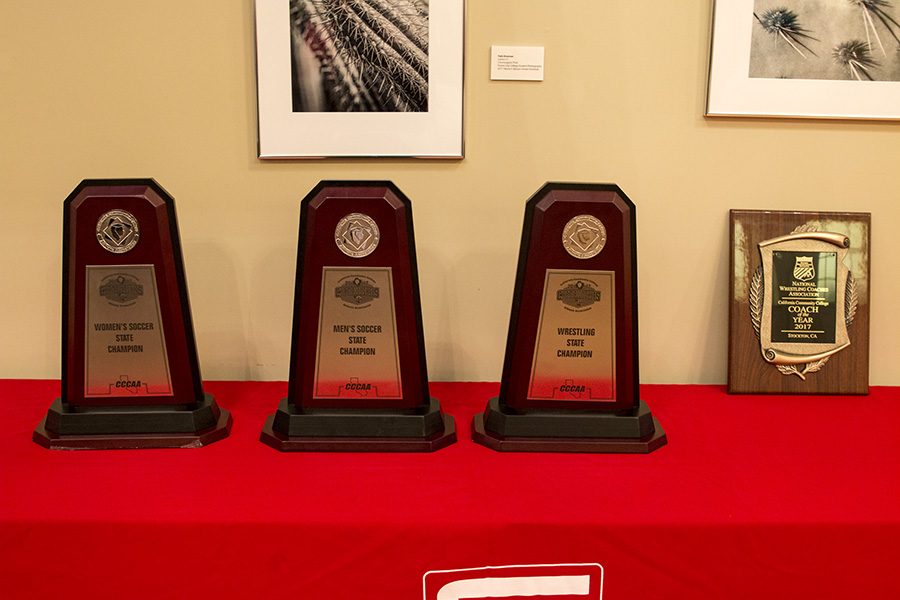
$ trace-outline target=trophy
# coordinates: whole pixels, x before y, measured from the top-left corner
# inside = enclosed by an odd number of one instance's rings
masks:
[[[868,394],[869,280],[869,244],[870,214],[864,213],[732,210],[730,214],[731,234],[731,266],[728,389],[731,393],[828,394]]]
[[[33,441],[52,449],[111,449],[161,447],[198,447],[226,437],[232,424],[229,412],[220,409],[212,396],[202,390],[173,198],[152,179],[83,180],[64,202],[62,352],[62,396],[54,401],[33,435]]]
[[[499,451],[530,451],[618,453],[648,453],[666,444],[665,433],[639,396],[636,239],[635,206],[616,185],[547,183],[527,203],[499,398],[490,399],[484,412],[474,417],[473,434],[475,441]]]
[[[455,420],[441,411],[439,401],[429,395],[410,200],[391,182],[347,182],[323,181],[301,201],[301,208],[288,395],[264,425],[260,441],[283,451],[435,451],[456,441]]]

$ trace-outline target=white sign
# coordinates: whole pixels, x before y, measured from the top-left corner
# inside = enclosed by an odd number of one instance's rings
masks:
[[[433,571],[427,572],[423,579],[423,600],[458,600],[479,598],[548,597],[560,600],[602,600],[603,568],[599,563],[584,564],[554,564],[493,566],[480,568]]]
[[[491,46],[491,80],[544,81],[544,46]]]

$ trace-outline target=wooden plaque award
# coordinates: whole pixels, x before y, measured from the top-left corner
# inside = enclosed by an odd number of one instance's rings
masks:
[[[65,199],[64,207],[62,350],[62,397],[55,400],[32,436],[35,442],[52,449],[94,449],[201,446],[226,437],[232,424],[229,412],[220,409],[212,396],[202,390],[173,198],[152,179],[128,180],[85,180]]]
[[[731,393],[821,394],[868,394],[869,322],[869,233],[871,216],[867,213],[811,212],[732,210],[730,214],[731,238],[731,266],[728,388]]]
[[[527,202],[500,393],[473,422],[473,437],[477,442],[500,451],[647,453],[666,444],[665,434],[639,395],[636,239],[635,206],[616,185],[548,183]]]
[[[282,451],[434,451],[455,442],[455,420],[441,411],[439,401],[429,395],[410,201],[390,182],[349,182],[325,181],[316,186],[301,202],[301,210],[288,397],[282,400],[276,413],[266,421],[260,440]]]

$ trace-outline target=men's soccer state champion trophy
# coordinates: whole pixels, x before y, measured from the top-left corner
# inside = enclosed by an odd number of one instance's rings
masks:
[[[455,420],[441,411],[439,402],[429,394],[410,200],[391,182],[354,182],[322,181],[301,201],[301,210],[288,396],[264,425],[260,440],[282,451],[435,451],[456,441]]]
[[[594,452],[599,453],[648,453],[666,444],[665,434],[639,395],[636,239],[635,206],[616,185],[548,183],[527,202],[500,393],[473,421],[474,441],[499,451]]]
[[[62,351],[62,396],[54,401],[33,435],[33,441],[52,449],[98,449],[202,446],[226,437],[231,427],[231,414],[219,408],[213,397],[202,390],[173,198],[152,179],[83,180],[64,202]]]
[[[825,394],[868,394],[869,322],[869,233],[871,217],[868,213],[732,210],[730,214],[731,228],[731,267],[728,390],[733,393]]]

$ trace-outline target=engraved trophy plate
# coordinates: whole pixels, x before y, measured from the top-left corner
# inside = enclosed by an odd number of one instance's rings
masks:
[[[396,399],[402,397],[401,380],[392,276],[392,268],[371,268],[323,267],[321,302],[319,314],[319,328],[313,397],[318,398],[349,399]]]
[[[340,220],[335,229],[335,242],[338,248],[346,255],[355,258],[363,258],[372,253],[378,246],[380,239],[380,231],[375,221],[367,215],[360,213],[351,213]]]
[[[132,265],[96,266],[86,265],[85,397],[118,397],[169,396],[173,394],[156,285],[155,269],[153,265]]]
[[[530,380],[528,398],[532,400],[597,401],[615,401],[615,273],[610,271],[547,270]]]
[[[750,316],[760,341],[760,350],[765,360],[774,365],[783,375],[795,375],[802,380],[823,367],[830,357],[850,345],[848,326],[853,320],[856,309],[855,283],[845,262],[850,244],[849,238],[843,234],[803,230],[788,235],[759,242],[761,265],[751,281]]]

